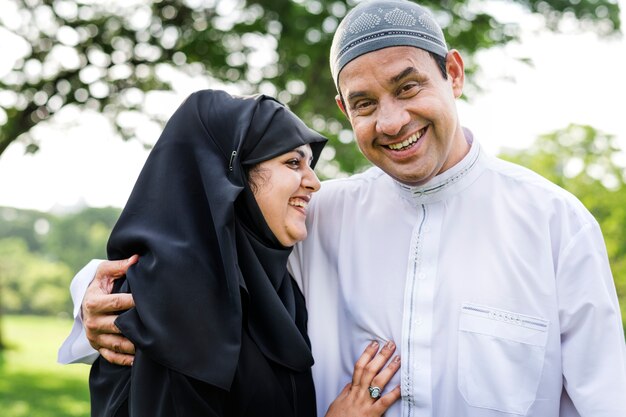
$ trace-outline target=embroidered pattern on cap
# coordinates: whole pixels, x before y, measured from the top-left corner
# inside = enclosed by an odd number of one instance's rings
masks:
[[[415,17],[406,12],[396,8],[391,11],[385,14],[385,21],[392,25],[401,26],[413,26],[417,23]]]

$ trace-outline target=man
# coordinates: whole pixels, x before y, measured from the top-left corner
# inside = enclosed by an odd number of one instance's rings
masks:
[[[307,299],[310,337],[316,362],[313,371],[321,414],[350,377],[352,363],[370,339],[394,340],[402,357],[402,369],[395,382],[402,385],[402,399],[386,413],[390,416],[487,417],[506,416],[557,417],[626,415],[626,350],[617,297],[598,223],[575,197],[528,170],[486,155],[469,131],[462,129],[455,103],[464,88],[464,65],[458,50],[448,50],[441,30],[426,9],[405,0],[387,0],[359,4],[344,18],[335,35],[330,58],[333,77],[338,90],[337,103],[350,121],[360,150],[376,167],[347,179],[327,181],[308,209],[309,238],[296,248],[289,264]],[[104,345],[104,339],[93,340],[96,346]]]

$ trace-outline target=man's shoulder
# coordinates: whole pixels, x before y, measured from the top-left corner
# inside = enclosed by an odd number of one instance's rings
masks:
[[[573,197],[573,195],[561,187],[534,171],[521,165],[496,157],[489,157],[487,166],[493,174],[499,176],[505,181],[517,184],[521,187],[527,188],[539,193],[551,194],[567,198]]]
[[[347,207],[352,210],[358,202],[363,202],[375,197],[378,192],[388,192],[391,179],[382,171],[376,167],[371,167],[360,173],[355,174],[346,177],[327,180],[323,181],[321,188],[313,197],[311,207],[329,213],[343,210]]]
[[[500,190],[504,192],[511,198],[520,197],[523,203],[531,205],[541,205],[545,211],[555,209],[563,213],[568,212],[584,223],[594,221],[590,213],[578,198],[570,192],[530,169],[512,162],[491,156],[488,160],[488,167],[492,174],[499,177],[504,185]]]
[[[380,181],[385,179],[386,175],[384,172],[377,167],[371,167],[362,172],[345,177],[326,180],[322,182],[322,186],[319,193],[320,195],[329,194],[342,194],[352,192],[361,192],[366,190],[371,187],[376,186],[380,183]]]

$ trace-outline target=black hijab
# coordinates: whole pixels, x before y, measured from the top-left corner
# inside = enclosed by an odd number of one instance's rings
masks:
[[[252,338],[267,358],[295,371],[307,370],[314,362],[305,335],[301,334],[294,322],[294,295],[286,265],[291,248],[283,247],[269,229],[254,198],[246,177],[247,170],[252,165],[278,156],[304,144],[311,144],[315,163],[327,139],[312,130],[280,103],[266,96],[235,97],[221,91],[204,90],[191,95],[172,116],[147,160],[130,197],[110,237],[107,247],[109,259],[122,259],[138,253],[141,260],[129,269],[124,283],[115,290],[132,292],[137,307],[121,314],[115,322],[123,334],[155,361],[179,372],[226,390],[230,388],[237,364],[241,341],[242,326],[247,325]],[[244,323],[242,300],[248,313]]]

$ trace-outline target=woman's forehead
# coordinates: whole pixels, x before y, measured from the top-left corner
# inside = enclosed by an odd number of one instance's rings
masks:
[[[311,158],[312,156],[312,149],[310,145],[311,144],[304,144],[293,149],[293,151],[300,153],[303,157]]]

